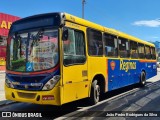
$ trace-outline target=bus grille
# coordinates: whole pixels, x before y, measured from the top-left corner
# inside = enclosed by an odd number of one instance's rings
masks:
[[[22,82],[23,84],[23,82],[28,83],[35,83],[39,82],[45,78],[47,76],[40,76],[26,77],[17,76],[13,76],[11,77],[15,80],[14,81],[18,82]]]
[[[24,90],[32,90],[30,91],[40,90],[42,88],[43,84],[42,84],[38,86],[32,86],[29,84],[26,84],[22,85],[15,85],[16,90],[17,89]],[[27,87],[28,88],[25,87],[26,85]]]
[[[47,81],[48,80],[47,77],[49,76],[31,76],[33,77],[29,76],[22,76],[24,77],[18,76],[10,76],[14,81],[16,83],[21,83],[19,84],[14,84],[14,88],[17,89],[22,90],[37,91],[41,90],[43,86],[43,82],[46,80]]]
[[[18,96],[22,98],[33,99],[35,98],[36,94],[37,93],[26,93],[18,92]]]

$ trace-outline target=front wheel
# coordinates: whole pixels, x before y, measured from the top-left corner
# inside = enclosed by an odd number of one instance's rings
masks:
[[[89,103],[93,105],[94,104],[98,103],[100,99],[100,87],[97,83],[97,80],[94,80],[92,83],[91,87],[91,91],[89,101]]]
[[[139,87],[144,87],[146,83],[146,75],[144,71],[142,72],[141,72],[139,85],[141,86]]]

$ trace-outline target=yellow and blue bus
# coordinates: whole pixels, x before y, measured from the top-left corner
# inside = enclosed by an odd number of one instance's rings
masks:
[[[142,86],[146,85],[146,80],[156,75],[157,75],[155,46],[151,43],[142,40],[113,29],[104,27],[102,26],[77,17],[66,13],[48,13],[44,14],[36,15],[24,18],[13,23],[10,30],[8,38],[6,67],[5,90],[6,99],[11,100],[39,104],[60,105],[77,100],[85,98],[88,98],[91,104],[96,104],[99,100],[99,96],[104,93],[133,84],[138,83]]]

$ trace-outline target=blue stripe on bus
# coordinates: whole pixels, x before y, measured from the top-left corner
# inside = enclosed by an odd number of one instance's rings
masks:
[[[136,83],[138,83],[140,79],[140,75],[143,70],[146,72],[146,79],[148,79],[156,75],[157,73],[156,67],[156,63],[154,62],[141,62],[138,60],[121,60],[109,59],[108,62],[108,89],[109,91],[123,87],[129,85]]]
[[[32,90],[31,91],[41,90],[43,86],[36,87],[35,85],[35,87],[33,86],[32,88],[31,83],[42,83],[44,86],[48,81],[48,80],[52,78],[52,77],[56,75],[60,75],[60,68],[57,69],[51,73],[42,74],[38,75],[34,75],[30,76],[26,75],[27,76],[23,75],[23,76],[18,75],[8,74],[6,72],[6,76],[10,79],[9,80],[14,83],[19,83],[19,85],[14,85],[15,90],[16,89],[23,90]],[[28,87],[27,89],[25,87],[26,84]]]

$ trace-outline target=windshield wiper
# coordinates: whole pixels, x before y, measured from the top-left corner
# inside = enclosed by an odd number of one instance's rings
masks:
[[[31,43],[32,48],[40,39],[41,38],[43,37],[43,32],[44,30],[42,28],[41,31],[40,29],[36,35],[32,35],[31,37],[33,40],[32,45]]]

